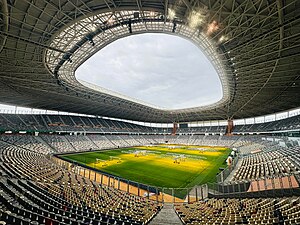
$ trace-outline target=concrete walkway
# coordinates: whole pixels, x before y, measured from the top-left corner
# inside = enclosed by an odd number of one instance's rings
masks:
[[[224,181],[225,184],[231,181],[232,180],[235,173],[241,166],[242,165],[242,161],[241,158],[240,158],[235,167],[233,170],[229,175]]]
[[[161,210],[149,224],[150,225],[182,225],[182,223],[180,219],[176,213],[173,207],[173,204],[171,203],[165,203],[162,209]]]

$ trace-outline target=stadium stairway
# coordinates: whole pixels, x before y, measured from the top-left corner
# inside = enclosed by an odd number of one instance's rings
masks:
[[[57,152],[57,150],[53,147],[50,145],[44,140],[39,136],[35,136],[35,139],[39,142],[47,146],[48,148],[53,150],[53,152]]]
[[[163,207],[157,215],[150,221],[149,225],[181,225],[183,224],[180,219],[176,213],[174,209],[174,205],[171,203],[164,203],[164,205]]]
[[[61,140],[62,139],[64,143],[67,143],[65,144],[69,146],[69,149],[73,149],[69,151],[76,151],[76,149],[70,141],[69,143],[69,141],[65,136],[61,136]]]
[[[235,167],[230,173],[226,179],[224,181],[225,184],[230,182],[233,178],[235,173],[238,169],[239,168],[240,168],[242,164],[242,160],[240,159],[239,159]]]

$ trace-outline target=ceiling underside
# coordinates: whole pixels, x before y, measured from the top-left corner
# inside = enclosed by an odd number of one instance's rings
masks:
[[[286,110],[300,106],[300,0],[275,1],[231,0],[204,1],[172,0],[159,1],[155,0],[121,0],[117,1],[107,0],[78,0],[74,1],[60,0],[13,0],[5,1],[0,1],[0,102],[13,105],[120,118],[138,121],[157,122],[182,122],[208,120],[221,120],[231,118],[243,118],[263,115]],[[151,32],[147,28],[147,23],[156,22],[148,20],[145,16],[146,12],[152,11],[161,15],[155,20],[161,24],[170,24],[170,30],[165,31],[181,36],[180,26],[188,26],[190,15],[199,10],[204,10],[206,14],[206,23],[196,28],[198,33],[205,32],[205,24],[210,24],[214,21],[218,22],[219,29],[207,35],[215,50],[222,62],[226,73],[226,84],[228,88],[228,98],[212,106],[178,110],[163,110],[90,89],[73,80],[63,79],[63,69],[72,68],[71,74],[76,64],[68,62],[69,51],[65,51],[63,46],[56,46],[50,45],[58,34],[76,22],[92,15],[97,15],[103,13],[109,13],[113,16],[119,11],[134,11],[139,12],[140,18],[139,24],[144,24],[145,32]],[[63,53],[56,71],[51,69],[47,63],[46,54],[51,51]],[[115,25],[123,28],[122,36],[127,36],[138,32],[133,25],[130,31],[128,18],[118,19]],[[167,17],[169,9],[175,10],[176,14],[177,29],[173,30],[175,22]],[[104,26],[107,21],[100,21],[100,32],[104,32],[101,22]],[[96,49],[87,51],[88,57],[96,52]],[[157,32],[164,32],[158,25]],[[117,37],[110,37],[111,42]],[[224,40],[220,42],[222,35]]]

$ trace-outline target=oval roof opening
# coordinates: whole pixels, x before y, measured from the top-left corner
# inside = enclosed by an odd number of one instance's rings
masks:
[[[105,47],[90,58],[77,69],[75,75],[78,80],[88,82],[96,85],[144,102],[166,109],[179,109],[197,107],[215,103],[223,97],[221,81],[214,67],[202,51],[195,45],[191,42],[183,38],[171,35],[170,34],[144,34],[134,35],[117,40]]]

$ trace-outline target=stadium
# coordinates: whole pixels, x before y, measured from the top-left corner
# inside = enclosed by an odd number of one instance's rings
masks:
[[[120,225],[239,224],[300,224],[300,0],[244,0],[197,0],[135,0],[0,0],[0,104],[12,108],[0,110],[0,224],[15,225],[93,225],[116,224]],[[216,73],[220,86],[221,97],[213,102],[185,107],[158,105],[121,93],[113,88],[118,84],[112,77],[112,89],[77,78],[76,73],[99,53],[103,52],[119,41],[148,34],[162,34],[170,41],[172,36],[186,41],[202,52]],[[142,72],[148,76],[156,64],[143,55],[140,61],[148,67]],[[181,77],[180,70],[179,75],[173,74],[154,82],[170,81]],[[169,92],[182,95],[178,87],[169,82]],[[189,82],[196,83],[197,76],[181,80],[181,88]],[[114,65],[108,69],[98,68],[103,73],[112,73]],[[207,85],[209,89],[205,99],[214,94],[212,86]],[[147,46],[142,40],[136,48],[143,49]],[[193,93],[202,88],[200,84],[194,88],[190,88]],[[130,55],[125,65],[131,69]],[[117,72],[124,77],[130,76],[124,71]],[[146,88],[146,81],[142,82],[141,88]],[[106,58],[101,65],[109,64]],[[112,59],[116,68],[119,62]],[[177,62],[180,67],[185,62]],[[124,82],[120,86],[130,85]],[[87,69],[84,75],[89,76]]]

